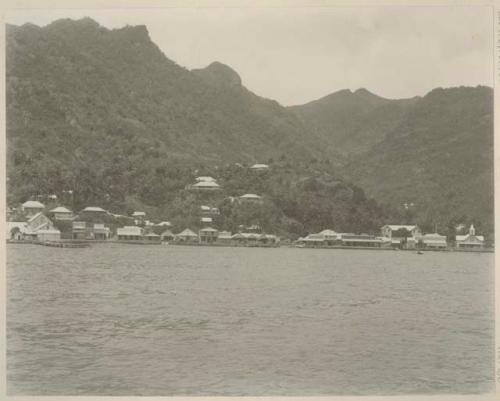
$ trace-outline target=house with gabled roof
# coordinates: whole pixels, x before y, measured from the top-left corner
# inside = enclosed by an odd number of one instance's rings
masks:
[[[194,232],[188,228],[186,228],[186,229],[176,235],[175,238],[177,241],[186,242],[191,242],[198,241],[199,239],[198,235]]]
[[[54,228],[53,222],[46,216],[41,212],[39,212],[31,217],[26,223],[26,227],[25,238],[36,240],[37,238],[37,232],[40,230],[50,230]]]

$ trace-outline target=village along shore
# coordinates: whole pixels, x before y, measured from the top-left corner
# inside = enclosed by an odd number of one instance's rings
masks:
[[[145,211],[135,211],[129,215],[114,214],[98,206],[88,206],[76,213],[57,202],[57,196],[52,195],[52,203],[58,205],[50,209],[37,199],[26,200],[22,205],[8,209],[7,241],[11,243],[28,243],[57,247],[86,247],[94,243],[121,243],[133,245],[154,245],[167,244],[172,245],[268,247],[290,246],[304,248],[396,250],[470,251],[488,252],[493,250],[487,247],[484,236],[477,234],[473,223],[468,227],[458,227],[456,237],[451,241],[444,235],[437,232],[423,233],[419,226],[414,224],[384,224],[377,235],[362,233],[338,232],[330,228],[292,240],[288,238],[283,239],[274,233],[265,233],[259,224],[241,225],[233,232],[218,229],[216,223],[217,219],[221,212],[217,206],[206,204],[200,204],[197,214],[198,222],[196,230],[186,227],[175,232],[170,221],[150,221]],[[209,176],[198,176],[193,183],[185,188],[191,192],[203,195],[203,200],[209,200],[206,195],[217,193],[222,189],[217,180]],[[248,193],[237,197],[229,197],[229,202],[258,208],[264,203],[264,196],[252,193]],[[255,171],[266,171],[270,166],[263,164],[255,164],[249,168]]]

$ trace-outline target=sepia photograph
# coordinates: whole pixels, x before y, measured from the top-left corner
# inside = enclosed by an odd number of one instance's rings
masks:
[[[495,395],[495,281],[494,158],[495,6],[488,2],[345,5],[292,1],[220,4],[215,1],[115,7],[44,8],[28,1],[18,8],[15,1],[4,13],[5,83],[5,241],[5,391],[7,396],[179,397],[454,396],[482,397]]]

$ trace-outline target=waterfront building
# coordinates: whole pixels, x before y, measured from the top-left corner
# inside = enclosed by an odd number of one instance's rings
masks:
[[[72,226],[72,238],[74,239],[78,239],[82,240],[87,238],[86,223],[85,221],[73,221]]]
[[[144,239],[149,242],[161,242],[161,236],[152,232],[149,233],[143,236],[143,240]]]
[[[269,234],[261,234],[261,236],[257,240],[263,244],[276,244],[280,242],[279,237],[275,236],[277,235]]]
[[[338,233],[333,230],[329,229],[322,230],[319,234],[323,236],[325,244],[330,246],[332,245],[336,245],[337,243],[340,239],[341,238]]]
[[[131,241],[129,240],[134,241],[141,240],[143,236],[143,232],[142,228],[135,226],[125,226],[121,228],[117,228],[117,236],[118,240]]]
[[[28,216],[32,216],[37,214],[38,213],[43,211],[45,207],[45,205],[38,201],[29,200],[24,203],[23,203],[21,207],[23,212]]]
[[[319,233],[312,233],[304,237],[302,237],[297,240],[298,243],[303,244],[309,246],[324,246],[325,244],[325,237],[323,234]]]
[[[49,228],[51,229],[44,229],[38,230],[36,235],[38,241],[59,241],[61,238],[61,234],[59,230],[54,228]]]
[[[26,231],[27,231],[27,223],[25,222],[7,222],[7,239],[20,241],[24,239]]]
[[[238,233],[237,233],[232,236],[232,240],[238,243],[247,245],[256,243],[260,236],[261,235],[257,233],[247,232],[240,232]]]
[[[227,231],[220,231],[217,237],[217,241],[218,243],[229,244],[232,242],[232,236],[231,232]]]
[[[53,215],[55,220],[72,220],[74,216],[72,211],[63,206],[60,206],[53,209],[48,212]]]
[[[37,232],[40,230],[50,230],[54,228],[52,221],[46,216],[40,212],[31,217],[27,222],[26,227],[26,231],[24,235],[25,238],[30,239],[37,240]]]
[[[92,235],[93,239],[98,240],[105,240],[109,239],[110,235],[110,229],[103,224],[101,223],[94,223],[92,231]]]
[[[188,228],[185,229],[185,230],[175,236],[175,239],[182,242],[194,242],[199,240],[199,238],[197,234]]]
[[[383,240],[372,235],[364,234],[342,234],[341,238],[341,242],[343,246],[367,247],[382,247]]]
[[[382,237],[389,239],[393,247],[404,248],[411,248],[415,247],[419,237],[421,237],[421,232],[420,228],[416,225],[386,225],[381,228]]]
[[[418,243],[422,245],[424,248],[437,249],[446,249],[447,245],[446,236],[441,235],[437,233],[430,233],[423,235],[418,239]]]
[[[475,229],[473,225],[471,224],[468,235],[456,235],[456,247],[459,249],[480,249],[484,247],[484,236],[480,235],[476,235]]]
[[[206,227],[199,230],[199,238],[201,243],[212,243],[216,241],[218,236],[218,230],[215,229],[211,227]]]
[[[172,241],[174,238],[174,234],[169,230],[165,230],[161,235],[161,240],[164,241]]]

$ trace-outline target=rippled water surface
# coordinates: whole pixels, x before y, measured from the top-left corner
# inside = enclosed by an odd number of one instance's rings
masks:
[[[438,393],[472,393],[493,391],[493,354],[493,254],[455,253],[428,253],[340,250],[227,248],[102,244],[86,249],[60,249],[29,245],[8,245],[7,356],[8,394],[14,395],[300,395]]]

